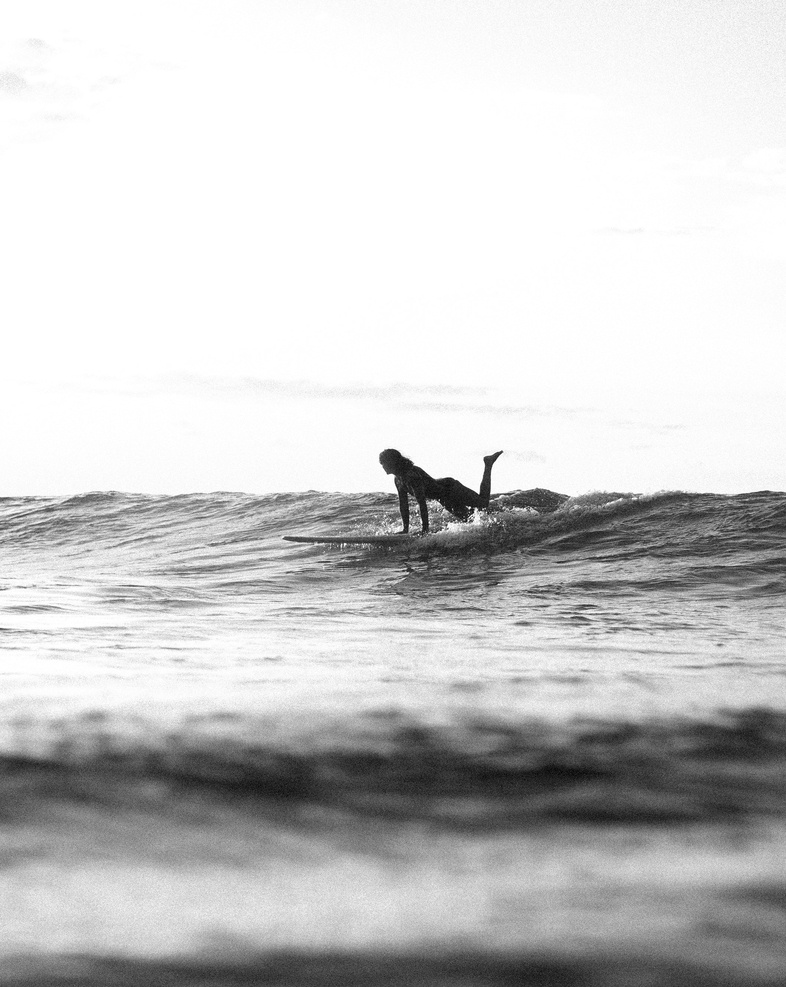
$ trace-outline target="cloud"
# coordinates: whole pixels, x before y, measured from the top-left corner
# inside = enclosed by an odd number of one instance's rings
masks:
[[[299,398],[303,397],[331,400],[362,400],[394,404],[402,410],[449,414],[485,414],[529,418],[538,417],[573,416],[587,413],[589,409],[563,406],[501,403],[493,400],[479,401],[478,398],[493,398],[493,392],[485,387],[426,384],[395,383],[387,385],[362,384],[336,385],[310,380],[287,381],[249,377],[239,378],[192,376],[160,377],[162,385],[218,396],[265,395]]]
[[[601,235],[645,236],[658,236],[663,237],[705,235],[717,232],[717,228],[712,226],[698,226],[678,226],[667,228],[650,227],[640,226],[627,228],[623,227],[606,227],[595,231]]]
[[[776,147],[774,148],[760,148],[744,157],[741,163],[740,174],[750,180],[761,182],[774,182],[780,186],[786,185],[786,147]]]
[[[358,399],[404,402],[419,398],[456,398],[480,395],[486,393],[484,388],[448,385],[422,385],[399,383],[384,385],[362,384],[330,384],[309,379],[285,380],[271,378],[214,376],[191,374],[162,374],[164,375],[118,377],[102,376],[76,377],[60,380],[55,385],[70,390],[77,390],[87,393],[112,393],[133,396],[172,394],[189,394],[218,398],[253,396],[276,396],[294,398],[321,398],[333,400]]]
[[[18,95],[24,91],[27,87],[27,83],[21,76],[14,72],[10,71],[0,71],[0,93],[13,96]]]
[[[607,423],[610,427],[631,430],[644,430],[649,432],[663,434],[686,430],[689,426],[686,421],[657,422],[653,420],[641,420],[617,419],[610,417]]]
[[[187,395],[210,400],[275,397],[294,400],[311,399],[330,401],[367,401],[391,405],[399,410],[452,415],[488,415],[528,419],[574,417],[593,413],[593,409],[587,407],[504,403],[494,400],[494,392],[486,387],[428,384],[395,383],[383,385],[358,383],[354,384],[333,384],[307,379],[291,380],[251,377],[235,377],[183,374],[117,377],[101,376],[77,377],[29,382],[33,386],[49,390],[54,388],[86,394],[99,394],[135,398]]]
[[[533,450],[505,449],[505,456],[518,462],[529,463],[537,463],[544,464],[548,462],[547,457]]]
[[[496,403],[492,401],[485,403],[420,401],[416,402],[409,401],[404,404],[407,409],[432,412],[457,413],[465,413],[473,415],[488,414],[497,416],[530,418],[541,417],[569,417],[586,414],[592,409],[574,407],[547,405],[517,405]]]
[[[593,229],[594,236],[638,238],[643,242],[668,238],[717,238],[719,245],[724,238],[731,237],[739,242],[744,238],[754,244],[758,239],[763,247],[775,249],[786,235],[783,219],[786,208],[786,146],[757,147],[750,146],[730,155],[697,158],[669,156],[648,159],[631,155],[615,158],[607,163],[608,174],[620,187],[628,189],[627,202],[619,199],[613,212]]]
[[[401,403],[407,403],[419,398],[461,398],[485,393],[484,389],[465,386],[441,385],[420,385],[400,383],[385,385],[363,384],[331,384],[307,379],[295,380],[249,377],[215,377],[195,375],[175,375],[156,378],[163,388],[184,390],[218,396],[269,395],[298,398],[303,397],[336,400],[357,399]]]
[[[129,51],[100,48],[72,38],[51,38],[47,40],[35,38],[0,43],[0,130],[3,135],[0,148],[37,140],[51,132],[53,123],[79,119],[91,113],[106,91],[119,82],[127,81],[147,63],[139,56]]]

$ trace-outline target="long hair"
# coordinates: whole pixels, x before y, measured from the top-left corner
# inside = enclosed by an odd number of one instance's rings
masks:
[[[403,456],[398,450],[389,448],[382,451],[379,456],[379,462],[384,468],[389,469],[396,474],[403,473],[414,466],[413,461]]]

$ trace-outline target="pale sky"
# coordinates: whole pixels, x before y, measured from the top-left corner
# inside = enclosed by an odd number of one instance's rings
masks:
[[[430,472],[478,484],[482,454],[505,448],[495,470],[495,489],[546,486],[563,492],[786,489],[786,5],[779,0],[293,0],[5,0],[0,11],[0,415],[0,494],[62,494],[104,489],[166,493],[206,490],[388,489],[376,455],[386,445],[399,448]]]

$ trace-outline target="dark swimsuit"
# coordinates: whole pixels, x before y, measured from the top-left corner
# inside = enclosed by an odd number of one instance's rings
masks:
[[[413,466],[400,478],[396,476],[396,484],[400,492],[402,486],[420,503],[420,499],[435,500],[461,521],[468,521],[474,510],[481,506],[478,494],[452,477],[435,479],[419,467]]]

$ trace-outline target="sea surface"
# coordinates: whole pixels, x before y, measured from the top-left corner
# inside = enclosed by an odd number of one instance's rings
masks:
[[[392,547],[308,546],[282,541],[285,534],[387,533],[401,526],[394,494],[305,493],[260,496],[220,493],[167,497],[98,492],[70,498],[0,499],[0,985],[206,984],[413,985],[782,985],[786,969],[786,494],[594,493],[572,498],[550,515],[526,509],[516,491],[495,498],[496,512],[462,525],[433,509],[434,535]]]

